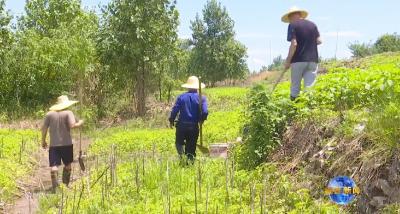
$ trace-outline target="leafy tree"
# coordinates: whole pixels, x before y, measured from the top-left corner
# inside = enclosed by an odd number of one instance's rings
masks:
[[[12,34],[9,27],[12,17],[5,9],[5,0],[0,0],[0,52],[1,62],[3,65],[4,59],[4,55],[8,48],[9,48],[12,41]]]
[[[396,33],[392,34],[386,34],[378,38],[376,42],[374,43],[374,47],[378,53],[400,51],[400,35],[396,35],[398,34]]]
[[[12,18],[12,16],[5,9],[5,0],[0,0],[0,69],[5,69],[6,64],[6,59],[5,59],[7,52],[11,46],[13,35],[11,31],[10,30],[10,22]]]
[[[400,51],[400,36],[395,33],[393,34],[386,34],[381,36],[377,39],[375,43],[371,44],[367,43],[361,43],[357,42],[349,44],[349,49],[350,49],[354,57],[363,57],[378,53],[391,52]]]
[[[0,94],[0,108],[5,108],[1,105],[6,102],[6,92],[9,87],[9,85],[6,81],[2,81],[5,79],[6,75],[8,72],[9,63],[9,59],[11,58],[9,55],[9,51],[12,45],[13,39],[13,35],[9,27],[12,17],[5,9],[5,2],[4,0],[0,0],[0,89],[1,87]]]
[[[71,8],[75,8],[77,1],[58,1],[52,0],[46,1],[39,0],[35,1],[29,1],[26,7],[26,15],[20,19],[14,42],[10,51],[9,66],[8,70],[0,81],[6,84],[4,98],[4,104],[8,106],[10,111],[19,111],[22,106],[32,109],[45,105],[51,100],[63,93],[68,92],[74,92],[74,88],[79,88],[79,83],[84,79],[85,71],[94,59],[95,49],[94,34],[97,30],[98,21],[94,14],[83,11],[78,3],[78,12],[74,12],[75,16],[70,15],[70,19],[64,19],[73,12],[61,7]],[[58,14],[54,16],[36,14],[46,14],[42,7],[44,3],[48,9],[50,14]],[[48,23],[57,23],[52,25]]]
[[[191,22],[191,28],[193,32],[192,37],[192,42],[194,46],[191,56],[191,67],[194,73],[202,76],[204,80],[213,85],[218,81],[221,81],[227,79],[238,79],[243,78],[248,71],[248,68],[245,60],[246,58],[246,47],[234,39],[234,22],[229,16],[225,8],[215,0],[207,1],[207,3],[203,11],[203,17],[202,19],[197,15],[194,21]]]
[[[176,2],[172,2],[169,0],[113,0],[103,10],[103,18],[100,36],[99,46],[102,62],[108,66],[112,74],[110,74],[116,85],[121,89],[129,87],[128,91],[135,99],[137,113],[141,116],[145,115],[146,109],[146,98],[149,93],[157,83],[155,75],[159,74],[159,69],[163,69],[162,64],[171,60],[167,59],[174,48],[177,37],[176,29],[178,24],[178,13],[175,7]]]
[[[273,59],[273,60],[272,64],[268,66],[268,69],[266,70],[270,71],[277,70],[281,69],[285,61],[282,57],[281,55],[278,56]]]
[[[26,15],[22,17],[19,24],[21,29],[34,29],[43,36],[51,34],[50,30],[59,28],[62,24],[68,23],[72,21],[78,16],[82,14],[81,5],[80,0],[31,0],[26,2],[25,9]]]
[[[360,43],[356,42],[349,45],[349,48],[351,52],[354,57],[363,57],[367,56],[372,55],[375,51],[372,45],[364,43]]]

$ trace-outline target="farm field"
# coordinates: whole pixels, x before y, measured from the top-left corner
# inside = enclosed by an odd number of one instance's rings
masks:
[[[277,153],[294,139],[285,139],[281,141],[268,140],[261,144],[253,135],[244,135],[245,142],[252,145],[236,145],[230,159],[211,159],[201,155],[193,166],[184,166],[177,160],[174,145],[174,129],[140,129],[130,128],[117,127],[101,133],[91,146],[89,151],[90,155],[102,157],[103,163],[96,166],[87,178],[75,183],[71,189],[63,189],[63,193],[42,197],[40,206],[43,213],[51,213],[62,207],[69,213],[77,209],[89,213],[94,213],[104,210],[113,213],[137,212],[164,213],[226,212],[235,213],[269,212],[284,213],[322,213],[353,212],[357,207],[344,209],[330,202],[322,193],[323,186],[329,179],[327,170],[336,169],[338,173],[349,173],[346,168],[350,165],[339,166],[336,159],[350,158],[338,148],[326,159],[327,164],[318,168],[323,174],[311,172],[308,166],[298,162],[296,173],[285,172],[285,166],[292,164],[289,157],[282,157]],[[243,124],[247,124],[250,133],[270,133],[270,129],[278,129],[281,122],[278,118],[269,120],[276,125],[259,126],[257,121],[263,114],[266,122],[271,114],[277,117],[285,112],[293,112],[296,126],[309,123],[331,129],[329,123],[343,117],[342,122],[333,129],[333,136],[312,145],[311,149],[317,153],[324,150],[329,139],[341,146],[343,139],[356,139],[361,135],[354,128],[359,122],[364,122],[367,127],[362,133],[372,140],[379,138],[379,142],[372,141],[372,145],[366,146],[364,152],[353,157],[358,160],[351,163],[356,165],[367,161],[361,157],[380,151],[391,158],[397,148],[395,141],[397,133],[388,128],[390,123],[397,123],[398,119],[394,116],[391,120],[383,119],[399,111],[395,104],[399,91],[397,83],[400,70],[398,66],[399,54],[389,54],[361,60],[361,68],[342,67],[333,62],[327,74],[319,77],[319,83],[309,92],[304,94],[297,103],[292,105],[287,99],[287,83],[280,84],[277,91],[271,97],[265,89],[254,89],[249,93],[248,89],[231,88],[211,89],[207,93],[212,111],[209,120],[205,123],[204,140],[206,145],[223,142],[234,142],[237,136],[241,136]],[[243,164],[251,167],[252,163],[247,161],[247,157],[263,160],[271,160],[253,169],[243,168]],[[259,108],[252,109],[253,101],[251,97],[265,97],[264,104],[258,103]],[[357,181],[363,185],[369,185],[361,171]],[[292,154],[295,158],[304,151],[300,148],[299,154]],[[383,112],[376,110],[377,107],[387,109]],[[304,142],[300,140],[299,145],[305,146]],[[389,164],[380,159],[382,165]],[[219,104],[228,101],[227,106]],[[288,126],[286,132],[293,131]],[[364,112],[370,111],[373,116]],[[346,77],[348,81],[340,81]]]
[[[174,145],[174,128],[146,128],[145,124],[129,121],[124,125],[88,132],[91,143],[88,148],[86,162],[89,169],[68,188],[62,187],[57,194],[39,193],[38,213],[96,213],[100,212],[117,213],[203,213],[208,212],[251,213],[255,212],[296,213],[351,213],[360,208],[356,206],[343,208],[330,202],[322,193],[330,173],[347,174],[351,165],[368,164],[368,157],[378,152],[384,155],[375,161],[383,166],[396,164],[388,159],[396,154],[398,133],[392,124],[399,124],[397,103],[399,94],[399,53],[392,53],[359,60],[356,68],[339,62],[327,63],[329,73],[319,76],[318,83],[311,91],[304,93],[295,104],[287,99],[287,82],[282,82],[273,95],[262,86],[247,88],[226,87],[209,89],[205,91],[210,103],[210,117],[204,125],[204,144],[235,142],[237,137],[243,137],[244,143],[235,143],[231,150],[229,159],[211,159],[197,150],[198,158],[194,165],[187,165],[178,160]],[[38,131],[28,130],[12,130],[2,129],[1,134],[2,144],[1,197],[3,206],[21,193],[17,186],[35,169],[35,152],[39,151]],[[311,167],[307,162],[323,161],[306,157],[305,149],[318,153],[324,152],[328,145],[334,149],[323,160],[326,164]],[[310,128],[299,142],[288,136],[302,134],[299,130],[308,127],[318,127],[334,132],[324,139],[315,140],[312,135],[326,135]],[[370,142],[354,155],[344,153],[339,147],[347,142],[357,145]],[[356,182],[366,186],[371,185],[362,172],[356,172]],[[352,159],[347,166],[338,164],[340,159]],[[360,123],[365,124],[365,130],[354,129]],[[276,138],[274,133],[284,132],[283,138]],[[387,210],[397,210],[396,206],[392,205]],[[287,158],[280,153],[286,151]],[[291,124],[284,122],[291,118]],[[359,200],[367,196],[362,194]]]
[[[362,4],[351,1],[303,1],[297,8],[292,1],[256,2],[216,0],[185,1],[180,0],[0,0],[0,214],[74,214],[78,213],[189,214],[209,213],[250,214],[367,213],[400,214],[400,34],[393,32],[400,2]],[[365,10],[375,14],[374,21],[365,21]]]

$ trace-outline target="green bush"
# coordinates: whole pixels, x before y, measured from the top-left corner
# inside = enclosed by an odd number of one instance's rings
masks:
[[[399,148],[400,144],[400,130],[399,126],[400,122],[400,104],[397,100],[396,102],[389,102],[386,106],[378,108],[371,112],[373,116],[371,116],[368,122],[367,126],[367,130],[371,137],[371,138],[376,140],[380,144],[384,145],[388,148]]]
[[[273,100],[264,87],[256,85],[250,93],[249,104],[245,116],[246,120],[244,124],[243,135],[244,144],[237,148],[236,153],[239,162],[242,167],[249,168],[253,168],[264,162],[272,150],[280,143],[281,135],[285,129],[287,122],[293,113],[290,100],[288,100],[281,102],[277,100]]]

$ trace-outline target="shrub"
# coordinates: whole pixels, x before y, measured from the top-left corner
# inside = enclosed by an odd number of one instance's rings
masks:
[[[285,129],[287,121],[293,113],[290,101],[286,100],[286,102],[279,102],[276,100],[271,99],[271,97],[262,86],[255,86],[250,93],[249,105],[245,114],[246,120],[244,126],[244,131],[243,136],[244,144],[237,148],[237,158],[242,167],[249,168],[254,168],[264,161],[268,155],[280,142],[281,135]]]

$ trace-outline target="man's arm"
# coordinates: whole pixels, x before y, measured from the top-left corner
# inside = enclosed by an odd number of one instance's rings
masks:
[[[77,128],[82,126],[84,122],[83,120],[80,120],[71,126],[69,127],[72,128]]]
[[[174,121],[179,111],[180,107],[180,97],[178,97],[173,107],[169,118],[170,126],[171,127],[173,127],[174,123]]]
[[[285,66],[285,71],[289,69],[290,67],[291,62],[294,55],[297,47],[297,43],[296,39],[292,39],[291,41],[291,45],[290,46],[288,55],[286,59]]]
[[[47,138],[47,130],[48,128],[44,126],[42,126],[42,147],[45,148],[47,147],[46,136]]]
[[[41,129],[42,135],[42,146],[43,148],[47,148],[47,146],[48,146],[46,141],[47,133],[49,125],[49,119],[46,115],[46,117],[43,124]]]
[[[200,121],[203,122],[206,120],[207,120],[208,114],[208,109],[207,100],[205,96],[203,96],[202,99],[202,113]]]
[[[69,126],[71,129],[80,127],[82,126],[84,122],[83,120],[79,120],[78,123],[73,113],[71,111],[68,115],[68,122]]]

